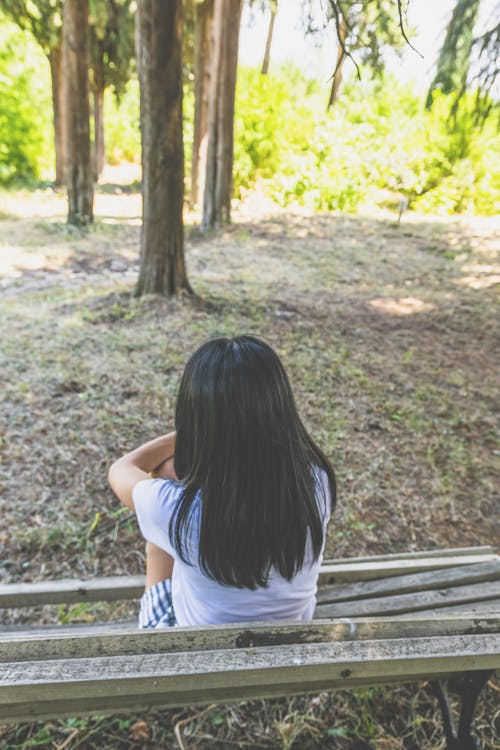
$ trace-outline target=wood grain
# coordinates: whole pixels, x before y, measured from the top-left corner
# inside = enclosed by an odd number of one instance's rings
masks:
[[[359,563],[352,563],[347,559],[332,563],[324,563],[320,571],[319,580],[320,585],[356,581],[372,580],[407,574],[475,564],[499,560],[497,555],[480,554],[480,555],[471,554],[469,555],[446,555],[442,557],[437,556],[391,560],[378,560],[374,557],[371,562]]]
[[[424,591],[408,594],[396,595],[342,602],[338,604],[323,604],[316,607],[317,616],[323,618],[352,617],[382,615],[393,615],[428,609],[437,609],[474,602],[498,599],[500,591],[498,582],[491,582]]]
[[[402,682],[474,670],[500,668],[500,635],[489,634],[420,638],[295,644],[273,647],[254,647],[232,650],[193,651],[188,653],[151,654],[6,663],[0,665],[0,720],[18,721],[29,705],[29,719],[62,715],[66,711],[81,714],[93,710],[125,710],[146,704],[167,706],[184,705],[200,701],[232,701],[257,695],[283,694],[378,684],[395,680]]]
[[[45,660],[76,657],[83,658],[102,656],[127,655],[232,649],[248,647],[297,645],[308,643],[386,639],[500,633],[500,616],[492,615],[481,618],[453,616],[438,618],[422,618],[414,615],[411,622],[388,618],[363,618],[352,621],[316,621],[310,624],[292,624],[250,623],[234,625],[208,626],[204,628],[186,627],[141,631],[136,628],[125,630],[108,625],[107,632],[91,626],[76,630],[70,626],[61,627],[59,631],[29,630],[0,635],[0,662]]]
[[[318,604],[336,603],[380,596],[417,592],[439,588],[449,588],[455,585],[468,585],[483,582],[500,580],[500,559],[494,561],[465,566],[459,566],[432,571],[401,576],[396,576],[379,580],[367,581],[361,581],[350,584],[342,584],[321,587],[318,592],[317,599]]]

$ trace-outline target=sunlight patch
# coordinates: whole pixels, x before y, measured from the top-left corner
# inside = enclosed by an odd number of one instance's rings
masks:
[[[463,266],[462,271],[470,273],[455,282],[461,286],[465,286],[475,290],[488,288],[500,283],[500,267],[495,265],[470,264]]]
[[[471,288],[476,290],[488,288],[500,284],[500,275],[496,274],[491,275],[475,276],[467,276],[457,280],[457,284]]]
[[[2,249],[2,254],[0,258],[0,275],[13,278],[21,275],[23,270],[39,270],[47,266],[47,258],[44,254],[37,252],[26,252],[17,247],[7,247]]]
[[[376,309],[394,315],[408,315],[416,313],[425,312],[435,309],[435,305],[428,303],[416,298],[409,297],[403,298],[378,298],[369,301],[369,304]]]
[[[0,259],[0,277],[13,278],[19,278],[24,272],[44,270],[56,270],[66,261],[70,252],[59,249],[57,256],[51,256],[40,252],[28,250],[18,246],[8,246],[1,248]]]

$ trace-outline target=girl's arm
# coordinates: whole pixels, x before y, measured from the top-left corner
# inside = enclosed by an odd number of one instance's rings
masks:
[[[140,481],[150,478],[150,474],[154,472],[156,476],[167,476],[176,477],[164,473],[171,464],[173,471],[173,461],[168,461],[174,457],[176,433],[172,432],[150,441],[123,456],[113,463],[109,470],[108,479],[113,490],[122,503],[135,512],[132,495],[133,488]]]
[[[161,581],[172,577],[174,562],[174,558],[165,551],[151,542],[146,542],[146,579],[145,583],[146,589]]]

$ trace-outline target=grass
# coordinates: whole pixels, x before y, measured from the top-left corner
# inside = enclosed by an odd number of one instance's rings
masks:
[[[204,237],[188,227],[186,251],[189,275],[197,297],[135,299],[132,295],[138,264],[138,196],[132,192],[102,191],[98,197],[98,220],[89,233],[66,231],[61,196],[51,191],[10,193],[1,217],[0,306],[3,328],[0,358],[4,384],[0,396],[0,486],[3,495],[0,576],[6,581],[143,572],[143,543],[132,517],[118,507],[106,483],[107,466],[122,452],[172,426],[176,391],[184,362],[197,345],[214,336],[253,331],[276,347],[290,374],[300,412],[307,425],[334,462],[340,482],[339,505],[328,535],[327,553],[333,557],[439,547],[497,543],[495,466],[500,452],[494,409],[497,402],[498,300],[495,294],[498,223],[493,219],[436,220],[408,213],[399,227],[389,213],[362,216],[314,215],[241,205],[230,228]],[[266,701],[127,716],[65,720],[0,729],[1,745],[6,748],[190,748],[381,748],[443,747],[434,698],[425,685]],[[85,622],[131,615],[135,604],[18,610],[8,613],[11,622]],[[477,729],[485,746],[494,748],[497,688],[493,684],[482,702]]]

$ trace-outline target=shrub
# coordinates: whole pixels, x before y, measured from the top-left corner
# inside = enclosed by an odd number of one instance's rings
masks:
[[[408,85],[399,84],[394,76],[373,80],[366,73],[361,80],[346,83],[338,103],[326,113],[327,90],[290,65],[264,77],[257,69],[239,68],[235,120],[234,196],[240,197],[257,185],[282,207],[295,203],[316,210],[353,211],[390,193],[407,195],[413,208],[434,213],[475,212],[492,215],[500,209],[500,148],[493,116],[481,129],[475,126],[473,93],[468,93],[454,120],[450,118],[451,97],[435,95],[433,108],[426,112],[422,98]],[[53,160],[49,64],[33,40],[0,17],[0,183],[37,178]],[[139,89],[136,78],[130,81],[119,102],[107,91],[105,103],[105,135],[108,160],[112,163],[140,160]],[[189,181],[193,125],[193,88],[191,82],[185,86],[184,127],[186,181]]]
[[[376,187],[406,195],[414,207],[424,211],[447,212],[475,211],[488,214],[497,212],[500,195],[500,148],[496,140],[493,119],[480,129],[474,125],[473,96],[466,99],[453,122],[450,118],[451,97],[437,97],[431,112],[425,110],[422,98],[415,94],[410,85],[400,85],[394,77],[371,81],[366,74],[361,82],[351,82],[344,87],[340,100],[329,113],[324,112],[325,92],[295,71],[283,70],[273,75],[261,76],[257,70],[240,69],[237,96],[234,182],[236,195],[258,183],[279,204],[285,206],[293,202],[320,210],[352,211],[370,200]]]
[[[43,54],[27,34],[19,30],[12,24],[3,21],[0,25],[0,183],[7,184],[20,180],[33,180],[38,178],[42,172],[51,162],[53,153],[52,148],[50,83],[48,62]]]

